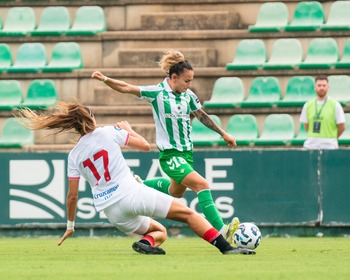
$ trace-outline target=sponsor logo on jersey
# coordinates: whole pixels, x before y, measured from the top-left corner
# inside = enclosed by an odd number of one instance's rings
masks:
[[[97,199],[102,198],[108,196],[113,193],[118,189],[119,185],[119,184],[115,186],[114,186],[111,188],[107,190],[97,194],[94,194],[94,199]]]

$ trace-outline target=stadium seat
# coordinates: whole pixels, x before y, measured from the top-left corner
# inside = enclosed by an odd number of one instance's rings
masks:
[[[285,95],[282,99],[277,102],[277,106],[282,107],[294,107],[303,106],[305,102],[306,102],[310,99],[315,97],[316,95],[314,88],[314,84],[315,82],[313,76],[295,76],[290,78],[287,84]]]
[[[11,110],[18,107],[22,101],[23,100],[23,96],[21,87],[20,83],[16,80],[0,80],[0,110]]]
[[[238,107],[243,100],[245,95],[245,92],[242,80],[236,77],[221,77],[215,81],[215,82],[210,100],[203,102],[204,108],[229,108]]]
[[[264,44],[263,40],[257,39],[244,39],[239,42],[237,46],[235,56],[233,62],[226,65],[227,70],[248,70],[257,69],[261,67],[266,61],[267,57],[265,44]]]
[[[34,142],[34,135],[33,131],[27,128],[20,123],[19,123],[18,119],[14,118],[8,118],[4,123],[2,129],[2,131],[0,137],[0,148],[21,148],[27,145],[32,145]]]
[[[60,35],[66,32],[70,27],[70,16],[67,8],[62,6],[51,6],[49,7],[45,7],[42,12],[39,23],[37,28],[31,32],[31,35],[38,36],[47,36]]]
[[[307,138],[307,131],[306,133],[304,125],[302,122],[299,127],[299,131],[297,135],[291,141],[291,145],[303,145],[305,141]]]
[[[45,46],[41,43],[25,43],[19,46],[15,62],[13,66],[9,67],[7,71],[11,73],[22,72],[37,72],[46,66],[47,61],[46,54]]]
[[[10,47],[7,45],[9,44],[1,43],[0,44],[0,73],[7,70],[8,68],[12,66],[12,57]]]
[[[345,43],[345,44],[344,48],[343,53],[340,59],[335,65],[336,68],[350,68],[350,39],[348,39]]]
[[[42,69],[44,73],[45,72],[69,72],[83,67],[83,64],[81,50],[79,44],[74,42],[60,42],[55,45],[52,52],[51,59],[46,67]]]
[[[30,7],[13,7],[9,9],[6,18],[6,20],[3,27],[0,31],[0,36],[24,36],[34,30],[36,26],[36,20],[34,10]]]
[[[260,7],[255,25],[250,25],[247,29],[251,32],[277,32],[284,29],[285,26],[288,25],[289,19],[289,14],[288,9],[285,3],[281,2],[271,2],[267,3],[263,3]]]
[[[45,109],[49,107],[54,105],[58,99],[56,87],[52,80],[45,79],[43,80],[35,80],[30,83],[28,87],[27,95],[23,102],[22,101],[21,107],[27,107],[31,109]]]
[[[281,91],[279,81],[276,77],[258,77],[253,79],[250,88],[247,98],[241,103],[241,107],[271,107],[276,104],[276,102],[280,100],[281,96]]]
[[[344,75],[329,75],[328,78],[329,85],[328,96],[329,96],[338,101],[342,104],[345,105],[350,104],[350,76]]]
[[[350,113],[345,113],[345,130],[342,134],[338,139],[338,144],[341,145],[349,145],[350,143]]]
[[[255,139],[257,139],[259,134],[257,121],[255,116],[251,114],[236,114],[229,118],[226,130],[228,133],[234,136],[238,145],[249,145],[253,144]],[[222,138],[219,144],[226,145],[226,143]]]
[[[321,30],[326,31],[335,31],[350,30],[350,2],[348,1],[334,1],[331,6],[330,9],[328,18],[325,24],[323,24],[320,28]]]
[[[286,26],[284,30],[287,31],[314,31],[318,29],[325,21],[324,11],[321,3],[317,1],[302,1],[297,4],[294,11],[294,15],[292,20],[289,25]]]
[[[303,56],[303,51],[302,46],[299,40],[294,38],[285,38],[281,39],[277,39],[273,44],[270,58],[263,66],[263,69],[292,69],[298,66],[302,62]]]
[[[73,23],[72,27],[64,34],[69,35],[94,35],[98,33],[106,31],[106,20],[105,16],[104,11],[101,7],[97,6],[81,6],[76,12]]]
[[[207,127],[203,124],[196,118],[194,118],[192,122],[192,140],[194,145],[197,146],[211,146],[218,145],[220,141],[221,137],[218,133],[214,131]],[[215,115],[210,115],[210,116],[215,122],[217,124],[221,127],[221,121],[219,117]]]
[[[293,118],[288,114],[271,114],[266,117],[264,123],[262,132],[259,138],[257,138],[254,142],[255,145],[285,145],[289,144],[292,139],[293,139],[295,135]]]
[[[336,41],[332,38],[316,38],[311,40],[308,49],[306,57],[303,62],[298,67],[302,69],[309,68],[329,68],[336,65],[339,59],[339,55],[338,48]]]

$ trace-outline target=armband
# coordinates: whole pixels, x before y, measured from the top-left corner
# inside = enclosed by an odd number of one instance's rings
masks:
[[[75,222],[73,221],[69,221],[68,219],[67,224],[67,230],[74,230],[74,228]]]

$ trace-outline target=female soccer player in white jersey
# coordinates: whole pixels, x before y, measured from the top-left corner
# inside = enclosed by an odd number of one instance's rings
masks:
[[[111,88],[122,93],[132,94],[138,97],[146,99],[152,105],[153,116],[156,127],[156,140],[157,146],[160,152],[159,159],[161,167],[166,174],[171,178],[171,184],[149,184],[146,181],[145,184],[158,190],[176,197],[182,197],[187,187],[191,189],[197,193],[199,205],[201,210],[209,222],[226,237],[226,238],[232,245],[233,241],[232,236],[239,223],[238,219],[235,217],[229,225],[225,225],[213,201],[209,184],[202,176],[193,169],[193,144],[191,138],[191,134],[190,113],[193,113],[202,123],[222,136],[229,146],[234,148],[236,145],[235,138],[222,129],[203,111],[199,100],[195,93],[190,90],[191,83],[194,78],[194,72],[192,67],[183,54],[175,50],[171,50],[166,52],[159,63],[162,69],[168,75],[160,84],[153,86],[135,86],[122,81],[110,78],[97,71],[92,74],[92,77],[104,82]],[[160,185],[163,188],[156,188]]]
[[[166,228],[151,217],[165,218],[187,223],[196,234],[215,246],[224,254],[254,254],[254,252],[246,249],[233,248],[218,231],[214,228],[202,217],[170,196],[157,191],[137,182],[133,176],[122,154],[120,146],[125,145],[143,151],[148,151],[150,147],[149,143],[140,135],[133,130],[127,122],[119,122],[114,126],[97,127],[92,111],[78,102],[71,103],[59,102],[51,113],[43,114],[38,114],[28,108],[20,110],[23,124],[32,129],[56,129],[60,132],[66,130],[75,130],[80,136],[79,140],[68,156],[68,170],[69,188],[67,196],[67,229],[57,245],[62,244],[66,238],[74,234],[74,225],[78,196],[79,180],[81,176],[88,181],[91,187],[94,204],[97,211],[104,211],[109,221],[121,231],[127,233],[134,233],[143,235],[142,239],[133,243],[132,247],[136,252],[146,254],[165,254],[164,250],[159,247],[165,240],[167,236]]]

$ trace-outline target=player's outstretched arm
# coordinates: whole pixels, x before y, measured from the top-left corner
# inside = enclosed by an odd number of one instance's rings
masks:
[[[216,132],[223,137],[224,141],[229,145],[227,146],[234,148],[237,146],[235,138],[217,125],[203,109],[199,109],[199,110],[193,112],[193,113],[198,120],[202,122],[205,126]]]
[[[146,139],[132,129],[130,125],[127,121],[122,121],[117,123],[117,126],[129,132],[130,137],[129,138],[127,145],[128,146],[135,149],[143,151],[149,151],[150,149],[150,145]]]
[[[64,234],[61,238],[58,243],[59,247],[68,237],[73,235],[74,233],[74,225],[76,210],[78,200],[79,180],[74,179],[76,180],[69,179],[69,188],[66,201],[67,207],[67,228]]]
[[[98,80],[103,82],[111,88],[121,93],[133,94],[134,95],[140,97],[140,88],[137,86],[132,85],[120,80],[114,79],[111,78],[106,76],[100,72],[99,71],[95,71],[92,75],[91,77]]]

